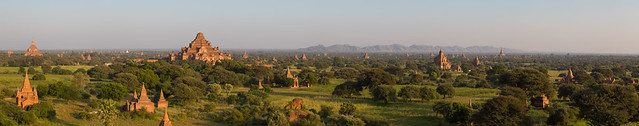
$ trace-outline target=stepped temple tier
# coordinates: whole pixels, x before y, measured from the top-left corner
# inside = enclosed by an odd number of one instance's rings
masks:
[[[41,56],[44,55],[40,52],[39,51],[37,47],[36,48],[35,43],[33,39],[32,42],[30,46],[27,50],[27,52],[25,52],[24,56]]]
[[[183,47],[180,52],[176,54],[174,53],[170,53],[170,59],[171,61],[178,60],[200,60],[212,63],[214,63],[218,61],[227,59],[231,59],[231,54],[227,53],[220,52],[218,47],[212,47],[211,42],[205,39],[205,38],[202,32],[199,32],[196,36],[196,38],[190,43],[188,47]]]
[[[16,102],[19,107],[26,110],[27,109],[31,107],[34,104],[38,103],[38,96],[37,91],[35,88],[31,88],[30,83],[28,76],[28,71],[25,75],[24,81],[22,89],[18,89],[16,95]]]

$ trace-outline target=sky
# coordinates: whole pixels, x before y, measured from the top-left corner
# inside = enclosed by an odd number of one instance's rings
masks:
[[[131,0],[90,1],[84,0],[1,0],[0,5],[0,50],[26,50],[32,38],[36,40],[36,45],[43,50],[68,49],[178,49],[189,44],[198,32],[203,32],[206,38],[221,49],[294,49],[317,45],[348,44],[358,46],[383,45],[398,44],[409,45],[460,46],[492,46],[539,52],[606,53],[639,54],[639,11],[639,1],[633,0],[439,0],[271,0],[227,0],[223,1],[207,0],[155,0],[151,1]]]

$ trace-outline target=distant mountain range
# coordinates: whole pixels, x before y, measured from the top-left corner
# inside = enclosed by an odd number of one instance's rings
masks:
[[[452,46],[440,46],[420,45],[416,45],[406,46],[398,44],[386,45],[378,45],[361,47],[345,44],[340,45],[334,45],[328,46],[320,45],[303,48],[298,49],[298,51],[309,52],[423,52],[437,52],[442,48],[445,52],[470,53],[497,53],[503,48],[488,46],[472,46],[468,47]],[[506,52],[522,52],[521,50],[505,48],[502,49]]]

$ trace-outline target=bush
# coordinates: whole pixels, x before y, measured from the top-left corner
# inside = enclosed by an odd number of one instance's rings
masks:
[[[207,104],[206,106],[205,104],[202,110],[205,112],[211,112],[215,111],[216,107],[214,104]]]
[[[62,69],[62,68],[58,66],[58,67],[53,68],[51,71],[51,73],[55,74],[64,75],[71,75],[72,73],[72,71],[64,69]]]
[[[323,105],[320,106],[321,110],[317,113],[319,114],[321,118],[326,118],[330,116],[336,115],[336,114],[333,109],[335,109],[331,106]]]
[[[378,86],[372,90],[371,94],[373,95],[373,100],[380,102],[378,101],[380,101],[386,104],[387,104],[396,100],[397,98],[397,96],[395,88],[391,86],[385,85],[380,85],[382,86]]]
[[[419,89],[417,87],[413,86],[406,86],[402,88],[401,87],[400,93],[399,91],[398,96],[403,98],[405,101],[409,101],[413,98],[418,98],[419,96]]]
[[[229,95],[226,100],[228,104],[233,104],[237,103],[237,102],[239,99],[240,98],[236,95]]]
[[[427,87],[423,87],[419,89],[420,92],[419,97],[424,101],[429,101],[433,99],[437,99],[439,98],[439,94],[435,91],[437,90]]]
[[[46,78],[44,74],[43,74],[37,73],[39,74],[35,74],[32,78],[32,80],[46,80]]]
[[[340,107],[339,113],[345,115],[352,115],[357,111],[357,107],[355,106],[351,103],[342,103],[342,105]]]
[[[33,112],[37,118],[43,118],[51,120],[55,119],[56,113],[55,109],[54,109],[53,105],[47,102],[39,102],[41,103],[37,103],[32,106],[31,107],[29,111]]]
[[[390,126],[390,123],[385,119],[381,117],[364,116],[360,117],[361,120],[365,122],[366,126]]]
[[[299,118],[291,123],[292,126],[323,126],[325,125],[322,121],[319,115],[315,114],[309,114],[303,118]]]
[[[212,102],[216,102],[218,98],[218,95],[214,93],[210,93],[207,95],[207,99]]]
[[[40,86],[37,87],[39,96],[49,96],[56,97],[68,100],[77,100],[82,99],[82,94],[84,94],[83,90],[62,82],[56,82],[56,83]]]
[[[220,84],[209,84],[207,88],[207,91],[210,93],[220,94],[222,90],[222,86],[221,88]]]
[[[326,119],[326,125],[331,126],[365,126],[365,122],[358,118],[352,117],[354,116],[341,115],[337,115],[335,116],[331,116]]]

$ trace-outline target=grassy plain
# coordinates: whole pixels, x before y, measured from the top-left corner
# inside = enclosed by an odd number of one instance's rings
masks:
[[[452,98],[434,100],[427,102],[423,102],[416,99],[412,102],[398,102],[387,104],[376,103],[372,101],[368,89],[362,92],[363,95],[353,98],[341,98],[332,96],[331,93],[337,84],[347,81],[342,79],[332,79],[328,85],[321,85],[317,84],[310,88],[299,88],[295,89],[285,88],[275,88],[268,99],[276,106],[284,106],[294,98],[303,98],[306,109],[313,109],[320,110],[320,105],[326,105],[333,106],[337,110],[342,103],[347,102],[353,103],[358,107],[357,115],[363,115],[386,118],[392,125],[448,125],[441,116],[434,113],[431,106],[436,102],[441,101],[452,101],[464,103],[468,103],[470,101],[480,103],[497,96],[499,89],[475,88],[465,88],[461,87],[455,88],[456,95]],[[80,111],[87,106],[85,101],[70,101],[48,97],[40,100],[44,102],[50,102],[54,104],[57,111],[56,120],[51,121],[39,120],[38,124],[49,125],[101,125],[101,120],[80,120],[73,117],[73,113]],[[222,123],[217,123],[208,117],[212,113],[202,112],[198,111],[204,104],[211,104],[203,98],[199,102],[189,106],[170,106],[169,111],[170,117],[174,125],[229,125]],[[135,120],[125,119],[117,119],[114,125],[157,125],[162,117],[161,109],[156,109],[155,119],[139,119]],[[24,78],[18,74],[0,74],[0,88],[7,88],[12,89],[22,86]],[[47,74],[47,80],[41,81],[31,80],[32,86],[36,86],[52,83],[59,81],[71,81],[72,75],[55,75]],[[215,103],[218,111],[226,109],[232,109],[233,105],[228,105],[224,103]],[[544,120],[548,115],[542,112],[538,112],[532,111],[531,113],[536,115],[538,120]],[[249,88],[237,88],[233,90],[234,93],[246,91]],[[118,102],[117,106],[123,106],[126,100],[130,99],[130,96]],[[62,67],[66,69],[90,68],[90,66],[83,67]],[[93,81],[87,86],[95,86],[99,84],[99,81]],[[15,70],[17,73],[17,68],[0,68],[0,70]],[[394,85],[398,90],[406,85]],[[14,98],[3,98],[7,101],[13,102]],[[436,86],[426,86],[434,89]]]

